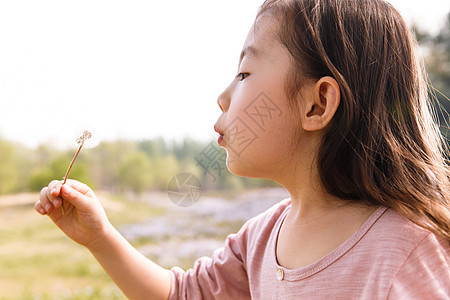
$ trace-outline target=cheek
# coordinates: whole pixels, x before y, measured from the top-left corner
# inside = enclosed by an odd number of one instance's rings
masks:
[[[225,118],[225,135],[224,140],[228,155],[227,164],[230,171],[240,176],[268,178],[264,173],[274,169],[280,161],[285,160],[291,149],[292,137],[292,118],[286,104],[286,99],[282,85],[273,82],[258,86],[248,85],[235,89],[230,105]]]
[[[271,178],[273,174],[279,173],[281,167],[283,169],[290,160],[292,151],[292,136],[291,127],[285,127],[285,122],[278,123],[278,122],[267,123],[264,131],[260,131],[250,132],[249,129],[243,129],[243,124],[239,123],[241,128],[234,131],[227,139],[227,167],[233,174],[248,177]]]
[[[229,145],[230,151],[239,156],[243,152],[247,150],[250,145],[260,138],[262,132],[260,124],[261,122],[255,114],[252,113],[255,105],[255,100],[259,96],[247,91],[245,92],[239,92],[234,95],[224,119],[225,128],[224,129],[226,145]]]

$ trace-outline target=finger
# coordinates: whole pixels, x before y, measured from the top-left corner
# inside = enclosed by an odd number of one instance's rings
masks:
[[[71,186],[67,184],[66,184],[61,187],[61,195],[63,199],[68,201],[78,209],[84,211],[89,210],[92,206],[93,202],[93,198],[86,195],[79,191],[75,189]]]
[[[40,192],[40,202],[41,206],[47,213],[51,212],[54,208],[53,204],[50,201],[48,197],[48,187],[44,187]]]
[[[62,184],[62,181],[58,180],[52,180],[49,184],[48,186],[50,189],[54,187],[58,184]]]
[[[95,197],[95,195],[91,188],[87,185],[81,182],[74,180],[68,179],[65,185],[67,185],[71,187],[76,190],[82,194],[87,196],[90,197]]]
[[[55,207],[59,207],[61,204],[62,206],[62,199],[60,195],[60,192],[62,184],[60,181],[52,181],[49,185],[48,189],[47,190],[47,196],[54,206]]]
[[[46,211],[42,206],[40,202],[41,201],[37,201],[34,206],[35,210],[42,215],[46,215],[47,213]]]

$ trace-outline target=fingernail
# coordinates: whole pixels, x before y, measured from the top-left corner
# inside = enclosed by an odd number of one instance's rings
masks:
[[[53,194],[56,190],[55,188],[54,188],[53,187],[50,193],[52,196]]]
[[[52,201],[53,206],[56,207],[57,207],[57,206],[59,202],[56,198],[55,200]]]
[[[43,208],[39,208],[39,213],[41,214],[45,214],[45,210]]]
[[[49,203],[48,202],[45,206],[45,210],[48,212],[52,207],[53,206]]]

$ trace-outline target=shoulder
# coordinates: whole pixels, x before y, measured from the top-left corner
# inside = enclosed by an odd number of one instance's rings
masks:
[[[447,262],[449,254],[449,244],[441,238],[436,236],[428,230],[417,225],[405,217],[402,216],[392,209],[386,209],[373,224],[362,241],[362,247],[370,248],[371,252],[383,261],[390,260],[396,261],[394,265],[399,267],[414,253],[426,249],[435,249],[432,251],[439,251],[446,254]]]
[[[415,246],[408,255],[402,262],[392,281],[389,293],[390,299],[450,299],[450,247],[448,242],[430,232],[428,232],[417,241]]]
[[[275,224],[285,213],[290,207],[291,201],[290,199],[284,199],[271,207],[264,212],[252,218],[245,223],[241,229],[250,233],[256,232],[265,231],[269,228],[271,229]]]
[[[248,220],[236,234],[230,234],[227,238],[226,242],[227,246],[233,249],[237,247],[240,248],[240,252],[248,253],[254,251],[256,247],[261,252],[267,243],[268,243],[273,230],[274,226],[290,207],[291,199],[286,199],[279,202],[260,214]]]
[[[252,224],[258,224],[262,222],[263,223],[269,220],[277,220],[289,207],[290,209],[291,199],[289,198],[282,200],[271,207],[262,213],[254,217],[247,222],[247,223]]]
[[[405,258],[418,248],[428,247],[446,250],[448,255],[449,245],[442,239],[434,235],[428,230],[417,225],[405,217],[402,216],[392,209],[386,209],[368,232],[368,236],[372,242],[372,246],[380,250],[391,252],[398,255],[402,254]]]
[[[388,280],[389,294],[394,299],[444,299],[449,296],[450,276],[450,246],[448,242],[429,231],[415,224],[392,209],[387,209],[373,225],[367,233],[361,246],[366,248],[365,253],[372,257],[375,269]]]

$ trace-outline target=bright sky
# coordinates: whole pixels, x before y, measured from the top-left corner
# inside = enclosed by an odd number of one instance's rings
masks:
[[[76,146],[75,140],[84,129],[91,130],[99,140],[153,138],[158,136],[178,140],[187,136],[203,140],[215,138],[213,126],[220,112],[216,102],[217,97],[233,78],[236,71],[240,50],[262,0],[229,0],[225,1],[197,0],[150,1],[84,0],[75,1],[57,0],[16,0],[0,2],[0,136],[30,146],[46,143],[59,147]],[[450,10],[450,0],[391,0],[410,23],[414,21],[424,28],[435,32],[443,23],[444,17]]]

